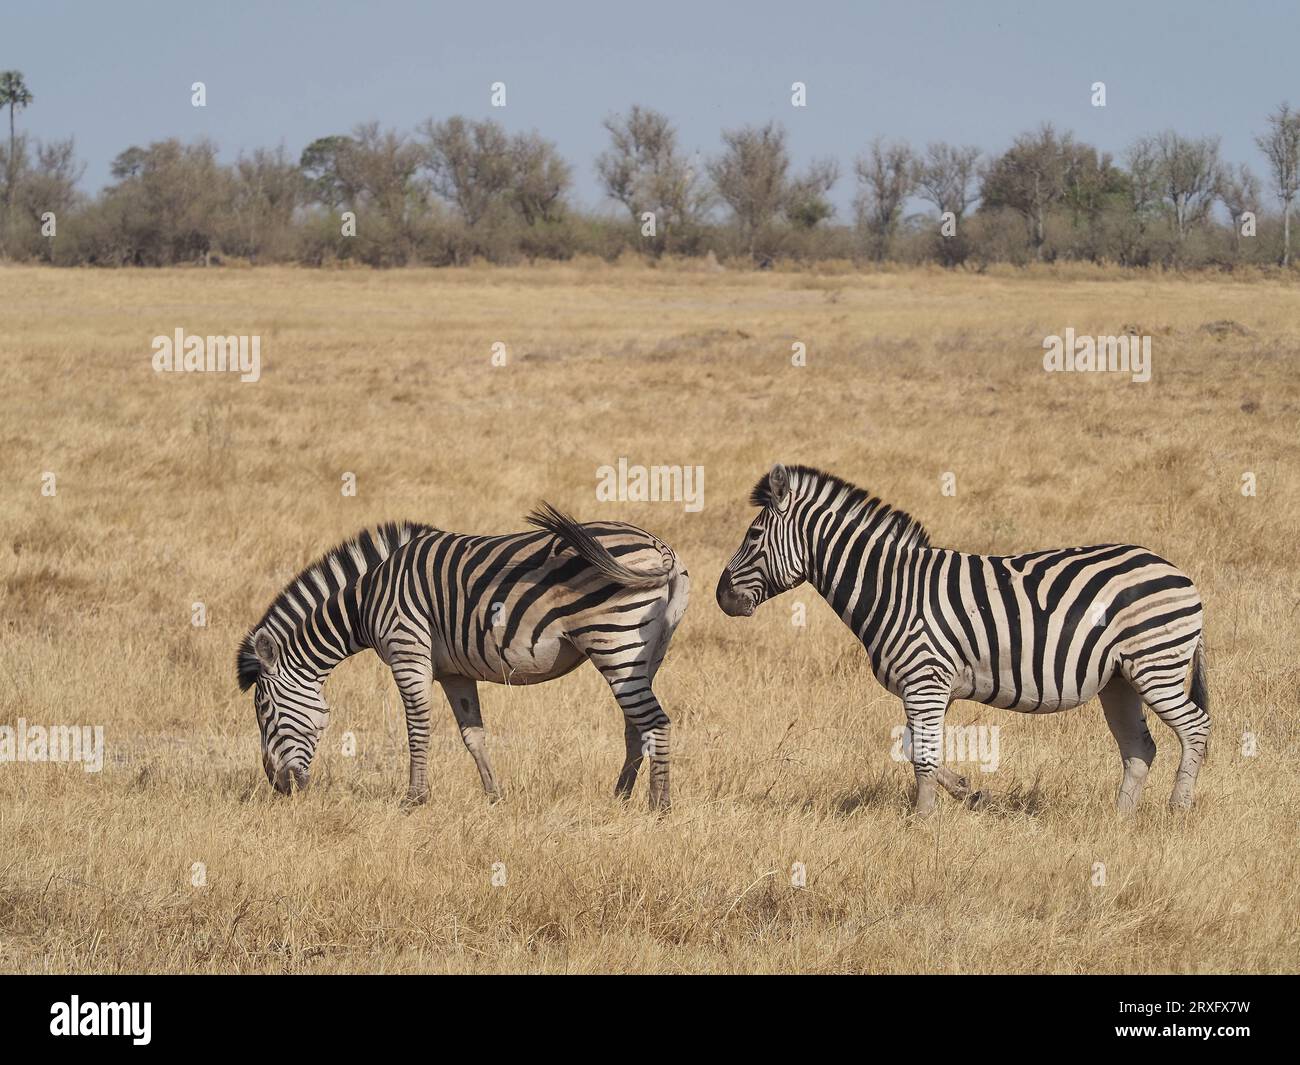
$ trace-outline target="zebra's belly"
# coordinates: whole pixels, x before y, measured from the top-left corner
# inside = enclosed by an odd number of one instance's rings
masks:
[[[876,678],[894,695],[906,701],[907,692],[948,692],[949,701],[967,700],[1022,713],[1049,714],[1074,708],[1094,698],[1115,672],[1116,662],[1108,662],[1100,672],[1089,670],[1080,688],[1075,672],[1066,673],[1059,688],[1055,676],[1044,669],[1041,681],[1036,678],[1032,661],[1022,661],[1019,673],[1009,669],[993,670],[987,661],[973,665],[965,662],[942,664],[942,655],[931,645],[907,648],[905,660],[926,662],[921,668],[906,672],[883,670]],[[1007,662],[1010,652],[1004,649],[1000,661]]]
[[[558,678],[574,670],[584,659],[584,655],[563,637],[540,639],[538,643],[526,649],[515,647],[489,650],[482,680],[515,685],[529,685]]]
[[[967,688],[968,694],[955,694],[955,698],[964,698],[1017,712],[1042,715],[1056,713],[1075,708],[1094,698],[1112,675],[1114,668],[1107,668],[1100,678],[1094,674],[1087,677],[1081,687],[1075,687],[1074,678],[1069,678],[1063,690],[1058,690],[1054,681],[1046,681],[1041,690],[1031,681],[1023,680],[1018,688],[1012,674],[1003,675],[995,689],[987,677],[981,682],[976,678]]]

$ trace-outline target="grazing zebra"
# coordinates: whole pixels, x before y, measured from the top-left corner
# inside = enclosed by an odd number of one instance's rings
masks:
[[[409,804],[426,801],[432,683],[441,685],[489,799],[497,799],[498,785],[486,754],[477,683],[532,684],[560,677],[589,659],[606,679],[625,717],[626,758],[615,789],[624,799],[631,793],[643,756],[650,756],[650,808],[668,809],[670,723],[650,687],[688,602],[689,576],[672,550],[650,533],[617,521],[582,525],[546,504],[527,518],[539,531],[500,536],[459,535],[412,523],[382,525],[334,548],[288,584],[238,649],[237,666],[241,691],[253,687],[266,776],[279,792],[306,789],[315,748],[329,717],[321,685],[338,662],[369,647],[391,668],[406,711],[410,761]]]
[[[1122,813],[1135,809],[1156,750],[1141,710],[1144,701],[1178,735],[1183,753],[1170,803],[1174,807],[1189,807],[1210,730],[1204,660],[1201,601],[1189,577],[1142,547],[1112,544],[991,557],[934,548],[921,524],[862,489],[813,468],[777,465],[755,486],[749,502],[762,509],[718,581],[717,600],[727,615],[750,616],[760,603],[808,580],[863,643],[878,681],[903,701],[912,740],[918,814],[934,807],[936,781],[960,799],[970,795],[966,781],[938,764],[944,714],[952,699],[966,699],[1027,713],[1050,713],[1073,708],[1100,694],[1106,720],[1118,745],[1124,771],[1117,804]],[[1184,691],[1190,673],[1191,696]]]

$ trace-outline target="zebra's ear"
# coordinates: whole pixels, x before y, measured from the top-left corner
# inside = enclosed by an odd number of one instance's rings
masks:
[[[773,467],[769,474],[768,480],[770,495],[773,507],[782,513],[788,506],[790,490],[790,485],[788,472],[784,465],[777,463]]]
[[[265,627],[260,629],[255,633],[253,642],[255,654],[264,672],[274,673],[278,667],[279,655],[279,648],[269,631]]]

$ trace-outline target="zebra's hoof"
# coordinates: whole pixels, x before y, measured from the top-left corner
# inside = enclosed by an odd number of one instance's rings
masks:
[[[408,812],[427,803],[430,793],[426,790],[422,792],[408,792],[401,802],[401,807]]]

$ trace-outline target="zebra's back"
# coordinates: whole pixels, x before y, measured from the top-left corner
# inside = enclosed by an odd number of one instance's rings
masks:
[[[600,572],[558,538],[543,531],[492,536],[434,532],[408,543],[385,563],[401,572],[381,582],[389,589],[389,599],[375,623],[381,640],[396,648],[428,646],[435,676],[458,676],[501,683],[531,684],[561,676],[575,668],[608,633],[635,632],[643,617],[658,613],[672,593],[670,577],[678,572],[678,558],[660,539],[643,530],[622,522],[598,522],[583,526],[616,561],[634,569],[662,568],[667,576],[655,587],[630,587]]]

